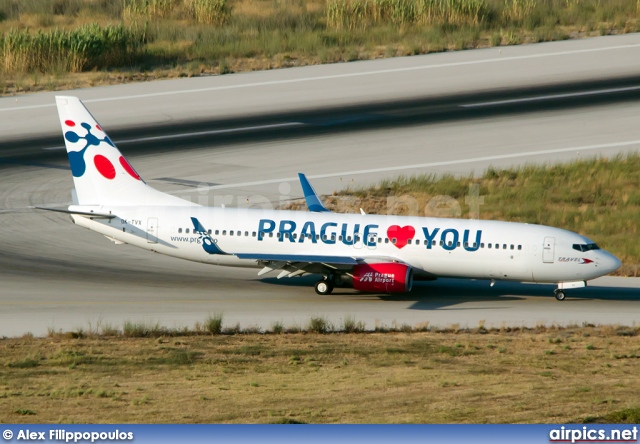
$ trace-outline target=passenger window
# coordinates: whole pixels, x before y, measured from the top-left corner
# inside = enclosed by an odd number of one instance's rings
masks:
[[[499,244],[495,244],[495,249],[499,249],[500,247],[500,245]]]
[[[458,246],[456,247],[458,247],[462,246],[461,245],[460,241],[459,243],[458,241],[456,245]]]
[[[385,238],[385,244],[388,244],[389,242],[389,238]]]
[[[215,230],[215,235],[219,235],[219,230]]]
[[[392,238],[391,241],[392,244],[396,244],[397,240],[396,238]]]
[[[231,236],[235,235],[234,234],[234,232],[232,229],[229,234]]]
[[[341,235],[339,235],[338,238],[339,241],[342,241],[343,240],[343,236]]]
[[[478,245],[475,241],[473,244],[473,248],[478,248]]]
[[[412,240],[410,239],[408,239],[407,242],[408,245],[411,245],[412,244]]]
[[[440,246],[444,246],[444,242],[442,239],[440,242]]]
[[[273,237],[273,232],[270,232],[269,235],[269,237]]]
[[[249,236],[249,232],[247,231],[245,231],[245,236],[249,237],[247,236]]]
[[[211,235],[212,234],[212,230],[210,228],[207,233],[209,234],[207,235]]]
[[[252,232],[252,237],[256,237],[256,232]]]
[[[293,235],[292,233],[292,238],[295,239],[297,239],[297,235],[295,232]]]
[[[512,250],[514,250],[514,246],[512,243],[510,246],[511,251]]]
[[[327,237],[327,236],[328,235],[323,235],[322,238],[325,242],[328,238]]]
[[[418,238],[415,243],[415,245],[420,245],[420,241]]]
[[[351,240],[351,236],[347,236],[346,240],[348,241],[346,242],[351,242],[352,238]]]
[[[185,231],[186,234],[189,234],[190,230],[188,227]]]
[[[182,233],[183,229],[182,231],[182,228],[179,228],[178,231],[178,233]]]
[[[507,244],[503,244],[503,248],[502,246],[503,249],[507,249]]]
[[[518,245],[518,250],[522,250],[522,245]]]
[[[377,243],[382,243],[382,238],[378,237]]]
[[[331,235],[331,240],[334,241],[336,240],[336,235],[334,234]]]
[[[480,246],[480,248],[485,248],[485,244],[483,243],[481,243]]]

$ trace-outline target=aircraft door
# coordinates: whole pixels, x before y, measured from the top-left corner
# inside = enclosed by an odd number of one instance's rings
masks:
[[[370,249],[376,249],[377,243],[377,238],[376,240],[377,234],[375,233],[369,233],[366,240],[366,244],[369,250]]]
[[[357,249],[362,249],[363,245],[364,245],[363,240],[360,234],[356,234],[354,238],[354,240],[353,247]]]
[[[148,243],[157,243],[158,241],[158,237],[157,239],[158,233],[157,234],[158,228],[158,219],[156,218],[148,218],[147,229],[147,239]]]
[[[542,258],[544,263],[553,263],[555,255],[555,237],[544,237],[543,251]]]

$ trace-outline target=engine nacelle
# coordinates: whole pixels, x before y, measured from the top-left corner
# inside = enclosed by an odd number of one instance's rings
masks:
[[[400,293],[410,291],[413,283],[413,272],[412,268],[404,264],[396,263],[380,263],[376,264],[362,264],[354,266],[353,271],[353,288],[360,291],[367,292]]]

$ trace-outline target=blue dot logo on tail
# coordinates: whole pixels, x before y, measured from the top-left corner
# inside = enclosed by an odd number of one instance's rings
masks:
[[[80,151],[72,151],[68,152],[68,156],[73,176],[76,177],[81,177],[86,172],[86,163],[84,159],[84,155],[87,149],[91,146],[99,146],[102,142],[106,142],[109,146],[116,147],[106,134],[104,138],[100,139],[91,132],[92,128],[90,124],[84,122],[79,125],[88,132],[83,136],[71,130],[65,132],[64,136],[66,140],[72,143],[76,143],[81,140],[85,140],[86,144]],[[76,123],[68,119],[65,124],[70,127],[74,127]],[[102,131],[100,127],[96,125],[97,130]]]
[[[209,233],[204,228],[196,217],[190,217],[194,227],[194,232],[199,234],[201,242],[202,242],[203,248],[207,253],[212,254],[226,255],[230,254],[224,251],[217,246],[217,239],[213,239]]]

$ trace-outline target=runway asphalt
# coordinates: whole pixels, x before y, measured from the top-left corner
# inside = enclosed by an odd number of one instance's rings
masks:
[[[87,106],[147,182],[155,187],[205,204],[234,206],[269,201],[275,205],[302,196],[295,178],[298,171],[307,172],[319,193],[374,183],[382,179],[423,172],[465,174],[479,173],[490,165],[501,167],[637,151],[640,146],[640,35],[630,35],[503,48],[438,54],[415,57],[113,87],[67,92],[87,99]],[[357,294],[349,289],[324,298],[313,293],[313,278],[279,280],[257,277],[255,271],[218,268],[164,257],[128,246],[116,246],[101,236],[72,225],[65,215],[33,211],[30,205],[67,205],[70,201],[71,180],[51,93],[0,99],[0,335],[46,334],[48,328],[68,330],[102,322],[120,326],[125,320],[158,321],[167,326],[192,325],[214,311],[224,313],[225,323],[269,327],[275,321],[303,326],[311,316],[323,315],[338,325],[345,315],[352,315],[372,328],[377,324],[478,325],[512,325],[604,323],[634,324],[640,320],[640,279],[600,278],[591,287],[571,292],[565,302],[554,301],[550,286],[447,280],[419,283],[413,292],[399,297]]]

